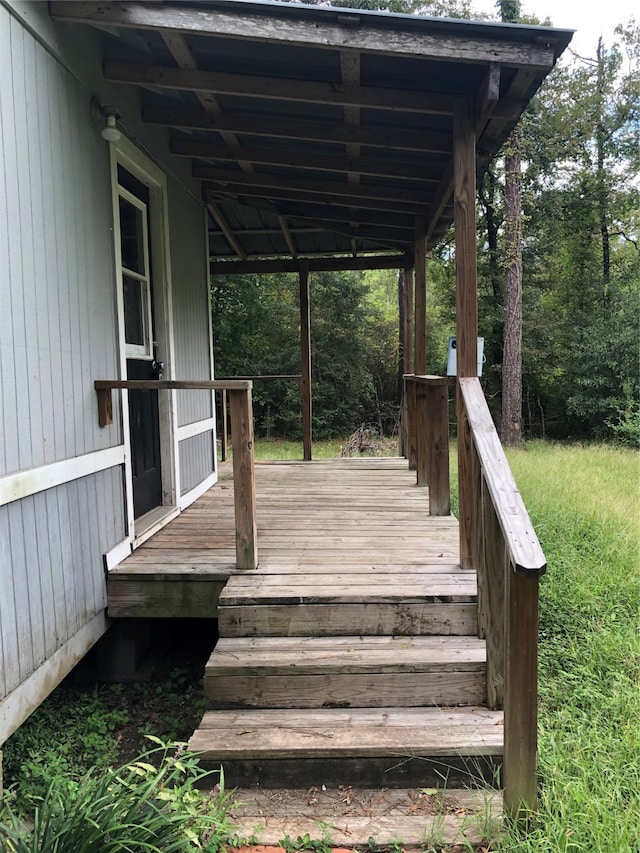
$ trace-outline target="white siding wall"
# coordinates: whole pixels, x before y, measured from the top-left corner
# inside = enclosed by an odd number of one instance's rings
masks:
[[[3,156],[0,165],[0,388],[2,394],[0,476],[120,444],[119,414],[116,410],[113,428],[99,429],[93,380],[115,376],[117,370],[110,193],[107,148],[90,119],[88,94],[6,9],[0,6],[0,120]]]
[[[211,379],[208,279],[206,264],[207,250],[203,214],[189,194],[170,181],[169,193],[170,225],[170,241],[172,264],[176,379]],[[207,432],[180,442],[180,494],[184,495],[211,474],[214,469],[213,433]],[[178,422],[181,426],[213,417],[211,392],[183,391],[177,394]]]
[[[122,505],[122,472],[119,466],[0,507],[0,701],[107,605],[102,554],[124,537],[124,509]]]
[[[211,474],[214,468],[213,434],[210,430],[198,435],[181,441],[179,446],[180,458],[181,493],[185,494],[198,485]]]
[[[93,379],[119,377],[119,362],[109,151],[89,110],[91,95],[121,108],[126,126],[159,165],[168,162],[168,133],[140,126],[138,97],[125,87],[111,87],[103,82],[97,39],[51,23],[46,4],[14,1],[15,15],[0,3],[0,477],[69,460],[71,478],[75,457],[123,444],[118,393],[114,394],[114,425],[100,429]],[[128,536],[121,464],[0,506],[0,702],[31,675],[57,651],[70,646],[106,605],[103,555]],[[203,211],[187,163],[173,163],[168,181],[175,377],[210,378],[208,288]],[[183,470],[177,493],[183,495],[203,481],[214,468],[211,430],[181,441],[180,456]],[[183,393],[178,403],[178,424],[185,425],[213,416],[210,393]],[[24,705],[14,715],[14,723],[33,709]]]

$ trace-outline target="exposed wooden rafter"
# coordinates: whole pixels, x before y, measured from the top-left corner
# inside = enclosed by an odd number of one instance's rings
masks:
[[[159,66],[106,62],[104,71],[105,77],[109,82],[132,84],[162,89],[201,92],[211,92],[216,94],[306,103],[369,108],[383,110],[412,112],[429,115],[452,116],[452,101],[449,95],[424,91],[417,91],[377,86],[346,86],[342,84],[318,81],[180,69]],[[516,104],[504,104],[508,114],[522,105]]]
[[[437,183],[439,179],[441,168],[437,161],[397,161],[382,157],[370,157],[358,159],[355,155],[346,157],[316,152],[305,153],[277,148],[267,148],[228,146],[175,138],[171,143],[171,152],[179,156],[195,157],[199,159],[234,163],[241,159],[253,164],[277,166],[318,171],[342,172],[381,177],[394,177],[407,180]]]
[[[301,260],[307,260],[309,271],[333,271],[383,269],[395,269],[403,268],[408,261],[408,254],[382,255],[378,254],[354,258],[350,256],[346,257],[315,258],[291,260],[249,260],[240,262],[232,261],[225,262],[217,261],[210,262],[210,273],[219,275],[285,272],[299,272]]]
[[[212,201],[207,201],[207,208],[212,217],[222,232],[231,249],[235,252],[237,256],[243,260],[247,257],[246,253],[240,244],[217,205]]]
[[[399,128],[345,127],[339,124],[313,122],[304,119],[293,121],[275,116],[270,118],[268,122],[257,122],[253,115],[242,113],[228,114],[222,117],[215,117],[194,109],[143,106],[142,117],[146,123],[179,129],[218,132],[230,131],[258,137],[294,139],[308,141],[319,141],[344,145],[351,144],[398,150],[419,151],[427,154],[446,155],[452,152],[452,136],[451,132],[416,131]]]

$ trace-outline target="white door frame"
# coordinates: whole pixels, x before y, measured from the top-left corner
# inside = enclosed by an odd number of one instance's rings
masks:
[[[120,140],[110,144],[110,155],[114,232],[114,244],[120,376],[125,380],[127,375],[121,254],[119,235],[119,210],[117,168],[121,165],[149,188],[149,230],[153,276],[153,302],[155,326],[154,333],[160,360],[164,362],[164,378],[173,379],[175,351],[173,323],[167,182],[166,175],[126,137],[122,136]],[[162,505],[169,509],[177,506],[177,484],[179,480],[179,459],[177,443],[177,413],[174,393],[170,391],[158,392],[162,488]],[[134,521],[131,446],[129,431],[128,392],[122,391],[122,425],[125,450],[125,484],[128,537],[133,542],[136,535]]]

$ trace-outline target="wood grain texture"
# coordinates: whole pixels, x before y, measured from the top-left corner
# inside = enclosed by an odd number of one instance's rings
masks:
[[[511,560],[517,572],[542,575],[546,568],[546,560],[501,445],[478,379],[461,379],[459,383],[472,439],[477,451],[489,495],[495,509]]]
[[[505,808],[514,816],[535,812],[537,801],[537,701],[538,619],[538,576],[518,575],[510,565],[506,572],[505,680],[504,783]]]
[[[257,522],[256,517],[256,491],[254,457],[253,420],[251,389],[245,391],[229,390],[230,412],[233,455],[236,561],[238,569],[256,569],[258,562]]]
[[[466,31],[464,38],[457,37],[436,24],[431,26],[431,32],[380,27],[372,24],[363,27],[360,16],[337,23],[325,19],[309,21],[253,15],[244,11],[241,15],[228,10],[182,9],[178,6],[154,8],[142,3],[130,3],[123,9],[119,3],[63,2],[52,3],[52,15],[62,20],[93,21],[103,26],[113,25],[146,29],[173,30],[205,36],[225,36],[326,49],[344,49],[387,54],[414,55],[418,57],[475,62],[503,62],[516,65],[534,64],[551,69],[554,59],[553,49],[543,44],[528,45],[505,37],[486,36],[480,28],[472,38]]]
[[[300,352],[301,374],[299,381],[299,387],[300,391],[303,440],[303,458],[306,462],[312,459],[312,387],[311,383],[312,371],[310,301],[309,278],[309,270],[307,261],[301,261],[299,272],[299,300],[300,322]]]

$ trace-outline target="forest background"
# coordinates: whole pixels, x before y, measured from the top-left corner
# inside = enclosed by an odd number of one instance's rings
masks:
[[[522,124],[523,246],[523,435],[556,439],[614,439],[640,447],[640,73],[640,27],[632,20],[617,26],[612,44],[596,43],[589,58],[569,53],[553,71],[526,112]],[[403,364],[399,343],[399,299],[402,282],[396,271],[311,273],[313,438],[344,436],[366,423],[388,435],[397,428]],[[216,276],[211,282],[216,376],[300,373],[300,326],[297,276],[291,274]],[[504,150],[493,161],[478,192],[478,255],[479,333],[484,339],[485,360],[482,382],[497,424],[500,420],[505,265]],[[452,232],[438,246],[427,263],[427,372],[442,375],[446,370],[448,337],[455,333],[455,252]],[[253,394],[257,433],[263,437],[301,437],[300,399],[296,382],[256,383]],[[343,1],[336,5],[478,18],[469,2]],[[522,23],[551,23],[523,17]]]

